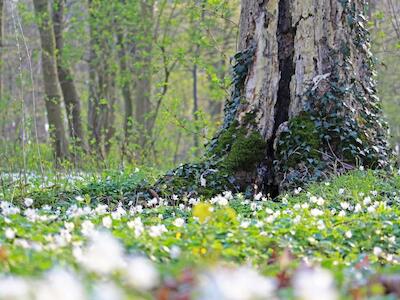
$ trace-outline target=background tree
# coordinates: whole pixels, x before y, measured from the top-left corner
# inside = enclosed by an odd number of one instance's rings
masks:
[[[67,139],[66,138],[63,121],[63,115],[61,109],[61,104],[62,98],[59,87],[57,70],[55,38],[51,20],[50,6],[47,0],[35,0],[33,1],[40,34],[42,61],[44,88],[46,96],[45,101],[49,126],[50,136],[54,144],[55,154],[58,159],[63,159],[67,157],[68,153]]]
[[[70,136],[74,144],[80,148],[86,149],[81,114],[81,105],[79,96],[74,82],[73,75],[63,55],[64,51],[64,40],[63,36],[64,28],[64,13],[66,0],[54,0],[53,9],[53,26],[55,37],[58,76],[63,96],[65,106],[67,114],[68,124]]]
[[[400,58],[400,40],[396,31],[396,25],[400,9],[400,1],[370,1],[370,18],[369,25],[372,36],[372,40],[373,52],[377,59],[378,87],[379,96],[382,99],[385,116],[389,122],[391,133],[391,141],[398,153],[400,142],[400,95],[400,86],[399,81],[400,67],[397,62]]]
[[[0,0],[0,99],[2,98],[3,94],[2,74],[2,65],[1,60],[2,62],[3,43],[3,21],[4,1],[2,0]]]

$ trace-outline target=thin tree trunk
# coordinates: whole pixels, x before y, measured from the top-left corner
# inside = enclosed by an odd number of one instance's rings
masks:
[[[99,62],[99,58],[96,50],[98,43],[98,39],[96,30],[95,15],[94,13],[95,9],[92,0],[88,0],[89,18],[89,30],[90,40],[89,44],[90,49],[89,60],[89,88],[88,111],[88,124],[89,146],[91,151],[98,156],[104,158],[101,147],[101,133],[99,129],[100,117],[99,113],[100,111],[100,98],[99,93],[100,87],[98,83],[98,74],[97,70]]]
[[[125,107],[124,115],[124,121],[125,144],[128,143],[130,137],[132,133],[133,127],[133,104],[131,92],[129,84],[127,77],[129,72],[127,64],[127,56],[124,41],[123,33],[119,33],[117,36],[117,43],[119,47],[119,61],[120,69],[122,80],[122,95],[124,99],[124,109]]]
[[[110,70],[109,65],[107,69],[106,86],[106,93],[108,101],[106,110],[105,114],[104,131],[104,147],[105,153],[107,156],[110,152],[112,145],[112,140],[114,136],[116,131],[115,126],[115,105],[117,100],[116,93],[116,82],[115,80],[116,74]]]
[[[137,54],[136,58],[140,66],[137,72],[136,97],[136,120],[139,127],[139,133],[140,135],[139,142],[145,154],[145,148],[149,135],[149,128],[150,124],[149,119],[151,110],[152,74],[152,59],[151,54],[153,45],[151,39],[152,31],[153,5],[153,1],[144,1],[142,0],[140,4],[142,19],[140,23],[141,31],[142,35],[137,44]]]
[[[193,118],[196,125],[198,121],[199,100],[198,99],[198,76],[197,71],[198,67],[196,63],[195,63],[193,67],[192,73],[193,81]],[[196,148],[196,152],[198,151],[199,143],[199,137],[196,130],[193,137],[194,139],[194,147]],[[195,51],[198,52],[200,51]]]
[[[53,23],[57,53],[57,64],[58,76],[63,96],[67,114],[70,136],[75,145],[85,150],[86,149],[81,114],[81,105],[80,100],[73,78],[70,68],[67,65],[63,60],[64,43],[63,39],[64,21],[64,12],[65,0],[54,0],[53,15]]]
[[[3,85],[2,76],[3,70],[2,66],[3,64],[2,59],[3,59],[2,55],[3,51],[3,19],[4,1],[2,0],[0,0],[0,102],[3,96]]]
[[[197,60],[199,59],[200,55],[200,42],[197,42],[195,46],[194,54],[195,60],[192,71],[193,83],[193,118],[195,122],[196,125],[198,121],[199,102],[198,95],[198,65]],[[200,144],[199,140],[199,136],[197,132],[197,128],[196,127],[196,131],[193,137],[194,139],[194,146],[196,150],[197,154],[199,149]],[[200,20],[202,24],[204,22],[205,14],[204,1],[201,1],[201,18]],[[200,30],[199,25],[200,27],[200,23],[196,23],[196,29],[194,30]]]
[[[55,40],[54,33],[50,18],[50,8],[47,0],[33,0],[36,16],[38,19],[38,26],[40,34],[41,45],[42,65],[43,76],[45,95],[45,101],[50,131],[50,137],[54,144],[55,152],[57,159],[63,159],[67,157],[68,152],[67,141],[65,133],[63,118],[61,107],[62,96],[59,87],[55,49]]]

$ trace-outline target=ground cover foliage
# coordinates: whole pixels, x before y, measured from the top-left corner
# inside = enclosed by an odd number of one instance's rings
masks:
[[[173,195],[163,198],[156,195],[145,205],[127,197],[127,191],[144,182],[156,182],[155,173],[136,169],[129,175],[113,172],[98,177],[86,174],[41,178],[28,174],[26,185],[15,187],[16,176],[4,177],[0,209],[0,299],[253,299],[395,299],[399,297],[400,251],[400,213],[400,175],[378,171],[355,171],[327,182],[296,189],[276,200],[261,194],[249,195],[224,192],[214,197],[197,198],[183,195]]]

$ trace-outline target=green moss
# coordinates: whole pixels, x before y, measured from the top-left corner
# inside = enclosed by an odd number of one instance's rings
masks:
[[[304,161],[310,162],[314,161],[316,162],[320,160],[320,154],[318,150],[321,148],[321,144],[320,135],[314,122],[309,114],[303,114],[290,120],[288,126],[288,131],[283,133],[278,143],[277,157],[280,161],[285,162],[287,168],[294,167],[298,164]]]
[[[219,157],[223,156],[229,149],[232,146],[233,142],[238,134],[242,133],[238,131],[243,131],[243,129],[238,129],[239,125],[237,121],[234,121],[227,129],[223,131],[219,137],[218,142],[218,143],[215,148],[211,151],[210,156],[215,155]]]
[[[262,161],[265,157],[266,147],[266,143],[258,132],[253,132],[249,134],[245,134],[245,130],[240,130],[236,135],[235,139],[230,150],[224,160],[223,164],[228,170],[237,171],[241,170],[246,171],[250,171],[254,170],[254,166]]]

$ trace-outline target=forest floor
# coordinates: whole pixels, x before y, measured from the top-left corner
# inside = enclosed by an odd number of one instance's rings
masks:
[[[120,196],[137,183],[152,177],[148,172],[137,170],[130,174],[104,174],[100,177],[68,176],[43,179],[31,174],[27,178],[28,184],[20,188],[5,182],[15,180],[16,176],[4,177],[0,208],[0,299],[109,299],[227,299],[231,300],[254,299],[397,299],[400,295],[400,175],[368,171],[356,171],[324,183],[311,185],[303,190],[299,189],[274,201],[260,194],[251,197],[227,192],[211,199],[188,199],[177,195],[169,199],[153,199],[149,209],[131,202],[119,205]],[[66,196],[59,192],[60,187],[71,190]],[[173,206],[166,205],[170,200],[181,204]]]

